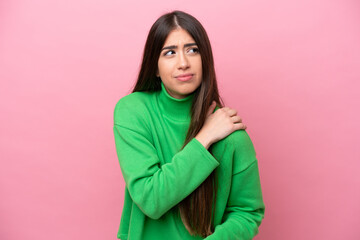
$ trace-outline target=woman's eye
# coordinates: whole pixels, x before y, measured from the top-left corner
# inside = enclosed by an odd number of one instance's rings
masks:
[[[165,52],[164,56],[167,56],[172,55],[170,54],[175,51],[172,50]]]
[[[189,50],[192,51],[196,53],[199,52],[198,48],[193,48]]]

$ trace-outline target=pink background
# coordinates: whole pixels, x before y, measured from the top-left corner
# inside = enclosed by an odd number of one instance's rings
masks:
[[[202,22],[209,35],[213,48],[220,90],[227,106],[237,109],[247,126],[258,156],[266,212],[257,240],[360,239],[360,146],[359,108],[360,66],[360,2],[356,0],[309,0],[289,1],[285,0],[219,1],[186,1],[172,2],[168,0],[146,1],[119,1],[81,0],[75,1],[15,0],[0,2],[0,196],[0,240],[35,239],[69,240],[82,239],[115,239],[122,209],[124,185],[116,154],[112,129],[114,107],[118,99],[129,93],[136,78],[147,33],[154,21],[163,13],[176,9],[187,11]]]

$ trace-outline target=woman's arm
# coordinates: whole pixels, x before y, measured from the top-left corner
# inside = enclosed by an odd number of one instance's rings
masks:
[[[157,151],[152,143],[152,137],[146,124],[146,119],[139,109],[135,109],[125,104],[118,103],[114,112],[114,125],[113,129],[117,154],[123,176],[130,195],[135,204],[150,218],[157,219],[177,204],[197,188],[210,174],[219,164],[219,163],[197,139],[193,138],[182,150],[175,154],[170,162],[160,166],[160,162],[158,156]]]
[[[213,234],[204,239],[209,240],[247,240],[252,239],[258,233],[258,229],[264,217],[265,207],[263,200],[258,167],[258,161],[256,160],[255,151],[249,137],[245,131],[236,131],[233,137],[234,147],[235,147],[233,171],[231,188],[229,198],[221,224],[217,225]]]

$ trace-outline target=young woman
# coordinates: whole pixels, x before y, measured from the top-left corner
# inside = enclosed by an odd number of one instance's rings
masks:
[[[252,239],[258,232],[258,228],[264,216],[265,207],[262,196],[257,160],[253,145],[236,110],[228,107],[224,107],[218,92],[211,47],[207,34],[199,21],[189,14],[179,11],[175,11],[161,16],[152,26],[147,38],[141,67],[136,84],[131,94],[123,97],[117,102],[114,111],[114,132],[116,149],[123,177],[126,183],[124,204],[117,237],[121,239],[136,240],[182,240],[205,239],[210,240]]]

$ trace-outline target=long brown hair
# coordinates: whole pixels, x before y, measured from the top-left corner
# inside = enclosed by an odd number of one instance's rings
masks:
[[[209,107],[212,101],[216,101],[218,107],[223,107],[223,101],[219,95],[218,90],[211,46],[206,32],[200,22],[192,16],[182,11],[174,11],[163,15],[153,24],[149,32],[144,49],[142,62],[137,81],[132,92],[143,91],[157,91],[161,90],[161,79],[156,76],[158,65],[157,65],[161,50],[168,35],[171,31],[179,27],[187,31],[194,39],[198,47],[202,62],[202,74],[203,78],[200,86],[194,92],[194,96],[191,111],[191,120],[187,134],[182,149],[192,139],[196,136],[201,129],[205,121]],[[213,221],[213,208],[216,202],[217,180],[215,169],[202,184],[195,190],[178,204],[180,216],[186,228],[191,235],[198,235],[205,237],[212,234],[214,230]],[[211,145],[208,150],[212,154]]]

